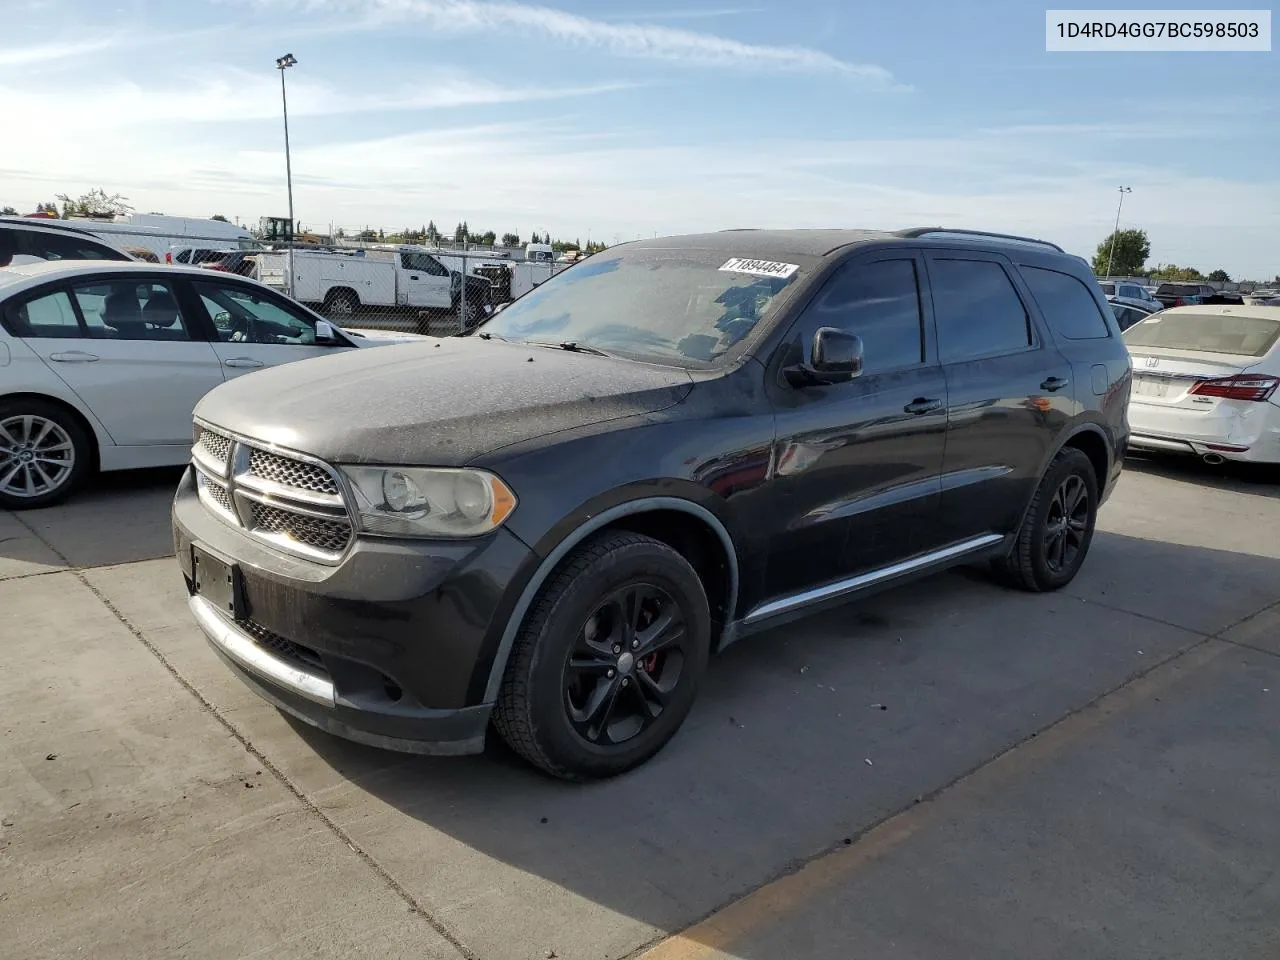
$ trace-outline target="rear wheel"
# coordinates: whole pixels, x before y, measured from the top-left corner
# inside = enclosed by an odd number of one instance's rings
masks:
[[[9,509],[29,509],[51,505],[65,498],[79,485],[92,467],[93,447],[91,438],[75,418],[57,405],[36,399],[0,400],[0,506]]]
[[[351,320],[359,306],[359,301],[356,295],[349,291],[340,290],[331,292],[324,303],[326,315],[335,320],[341,325]]]
[[[544,771],[563,779],[578,780],[614,776],[645,762],[670,740],[689,712],[705,669],[710,645],[710,620],[706,596],[696,572],[679,553],[654,538],[618,531],[591,539],[566,558],[534,603],[513,647],[494,715],[495,729],[516,752]]]
[[[1065,448],[1056,455],[1043,476],[1010,555],[995,562],[996,571],[1012,585],[1033,592],[1053,591],[1066,586],[1078,573],[1090,546],[1095,526],[1098,504],[1098,487],[1093,465],[1084,453],[1074,448]]]

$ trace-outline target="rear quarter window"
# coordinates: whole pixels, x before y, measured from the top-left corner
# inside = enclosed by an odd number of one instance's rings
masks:
[[[1023,265],[1019,268],[1048,324],[1055,334],[1071,340],[1103,339],[1110,336],[1108,325],[1095,299],[1083,282],[1067,274],[1052,270]]]

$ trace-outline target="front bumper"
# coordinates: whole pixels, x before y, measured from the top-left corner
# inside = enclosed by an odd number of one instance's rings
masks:
[[[191,612],[214,649],[248,686],[281,709],[328,732],[370,745],[416,753],[461,754],[481,751],[492,704],[482,701],[505,622],[536,563],[534,554],[506,529],[476,541],[458,542],[357,539],[338,566],[325,566],[285,555],[253,540],[210,513],[200,501],[189,469],[175,496],[172,515],[176,554],[187,583]],[[195,591],[194,548],[235,564],[240,572],[242,619],[235,622]]]

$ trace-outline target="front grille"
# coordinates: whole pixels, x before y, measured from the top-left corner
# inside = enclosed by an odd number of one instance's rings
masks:
[[[234,515],[234,510],[228,490],[220,483],[206,476],[203,472],[197,471],[198,481],[201,491],[221,509],[230,514]]]
[[[259,645],[269,650],[280,658],[304,668],[313,673],[328,676],[327,670],[318,652],[310,648],[294,642],[268,629],[255,621],[248,620],[239,622],[237,626],[251,637]]]
[[[337,495],[339,490],[334,478],[322,467],[254,448],[250,453],[249,473],[255,477],[288,487],[318,493]]]
[[[207,455],[210,460],[225,464],[231,449],[232,440],[228,437],[206,429],[200,432],[198,444]]]
[[[275,535],[282,535],[314,549],[329,553],[337,554],[345,550],[351,536],[351,526],[348,520],[320,518],[297,513],[276,507],[255,502],[250,505],[253,530]]]
[[[354,529],[340,487],[331,468],[301,455],[292,455],[201,425],[193,454],[201,500],[207,508],[251,536],[281,550],[324,563],[336,563],[353,539]]]

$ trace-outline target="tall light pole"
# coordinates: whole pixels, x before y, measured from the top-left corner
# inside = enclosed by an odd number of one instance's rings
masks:
[[[294,209],[293,205],[290,150],[288,124],[285,71],[297,63],[296,59],[290,52],[276,59],[276,65],[281,77],[282,101],[284,128],[288,205],[289,230],[288,239],[292,241],[295,234]],[[294,290],[292,242],[289,244],[289,294],[293,295]]]
[[[1109,250],[1107,272],[1108,278],[1111,274],[1111,270],[1115,244],[1119,226],[1121,211],[1125,194],[1132,192],[1131,187],[1127,186],[1120,186],[1118,189],[1120,195],[1117,210],[1115,225]]]

